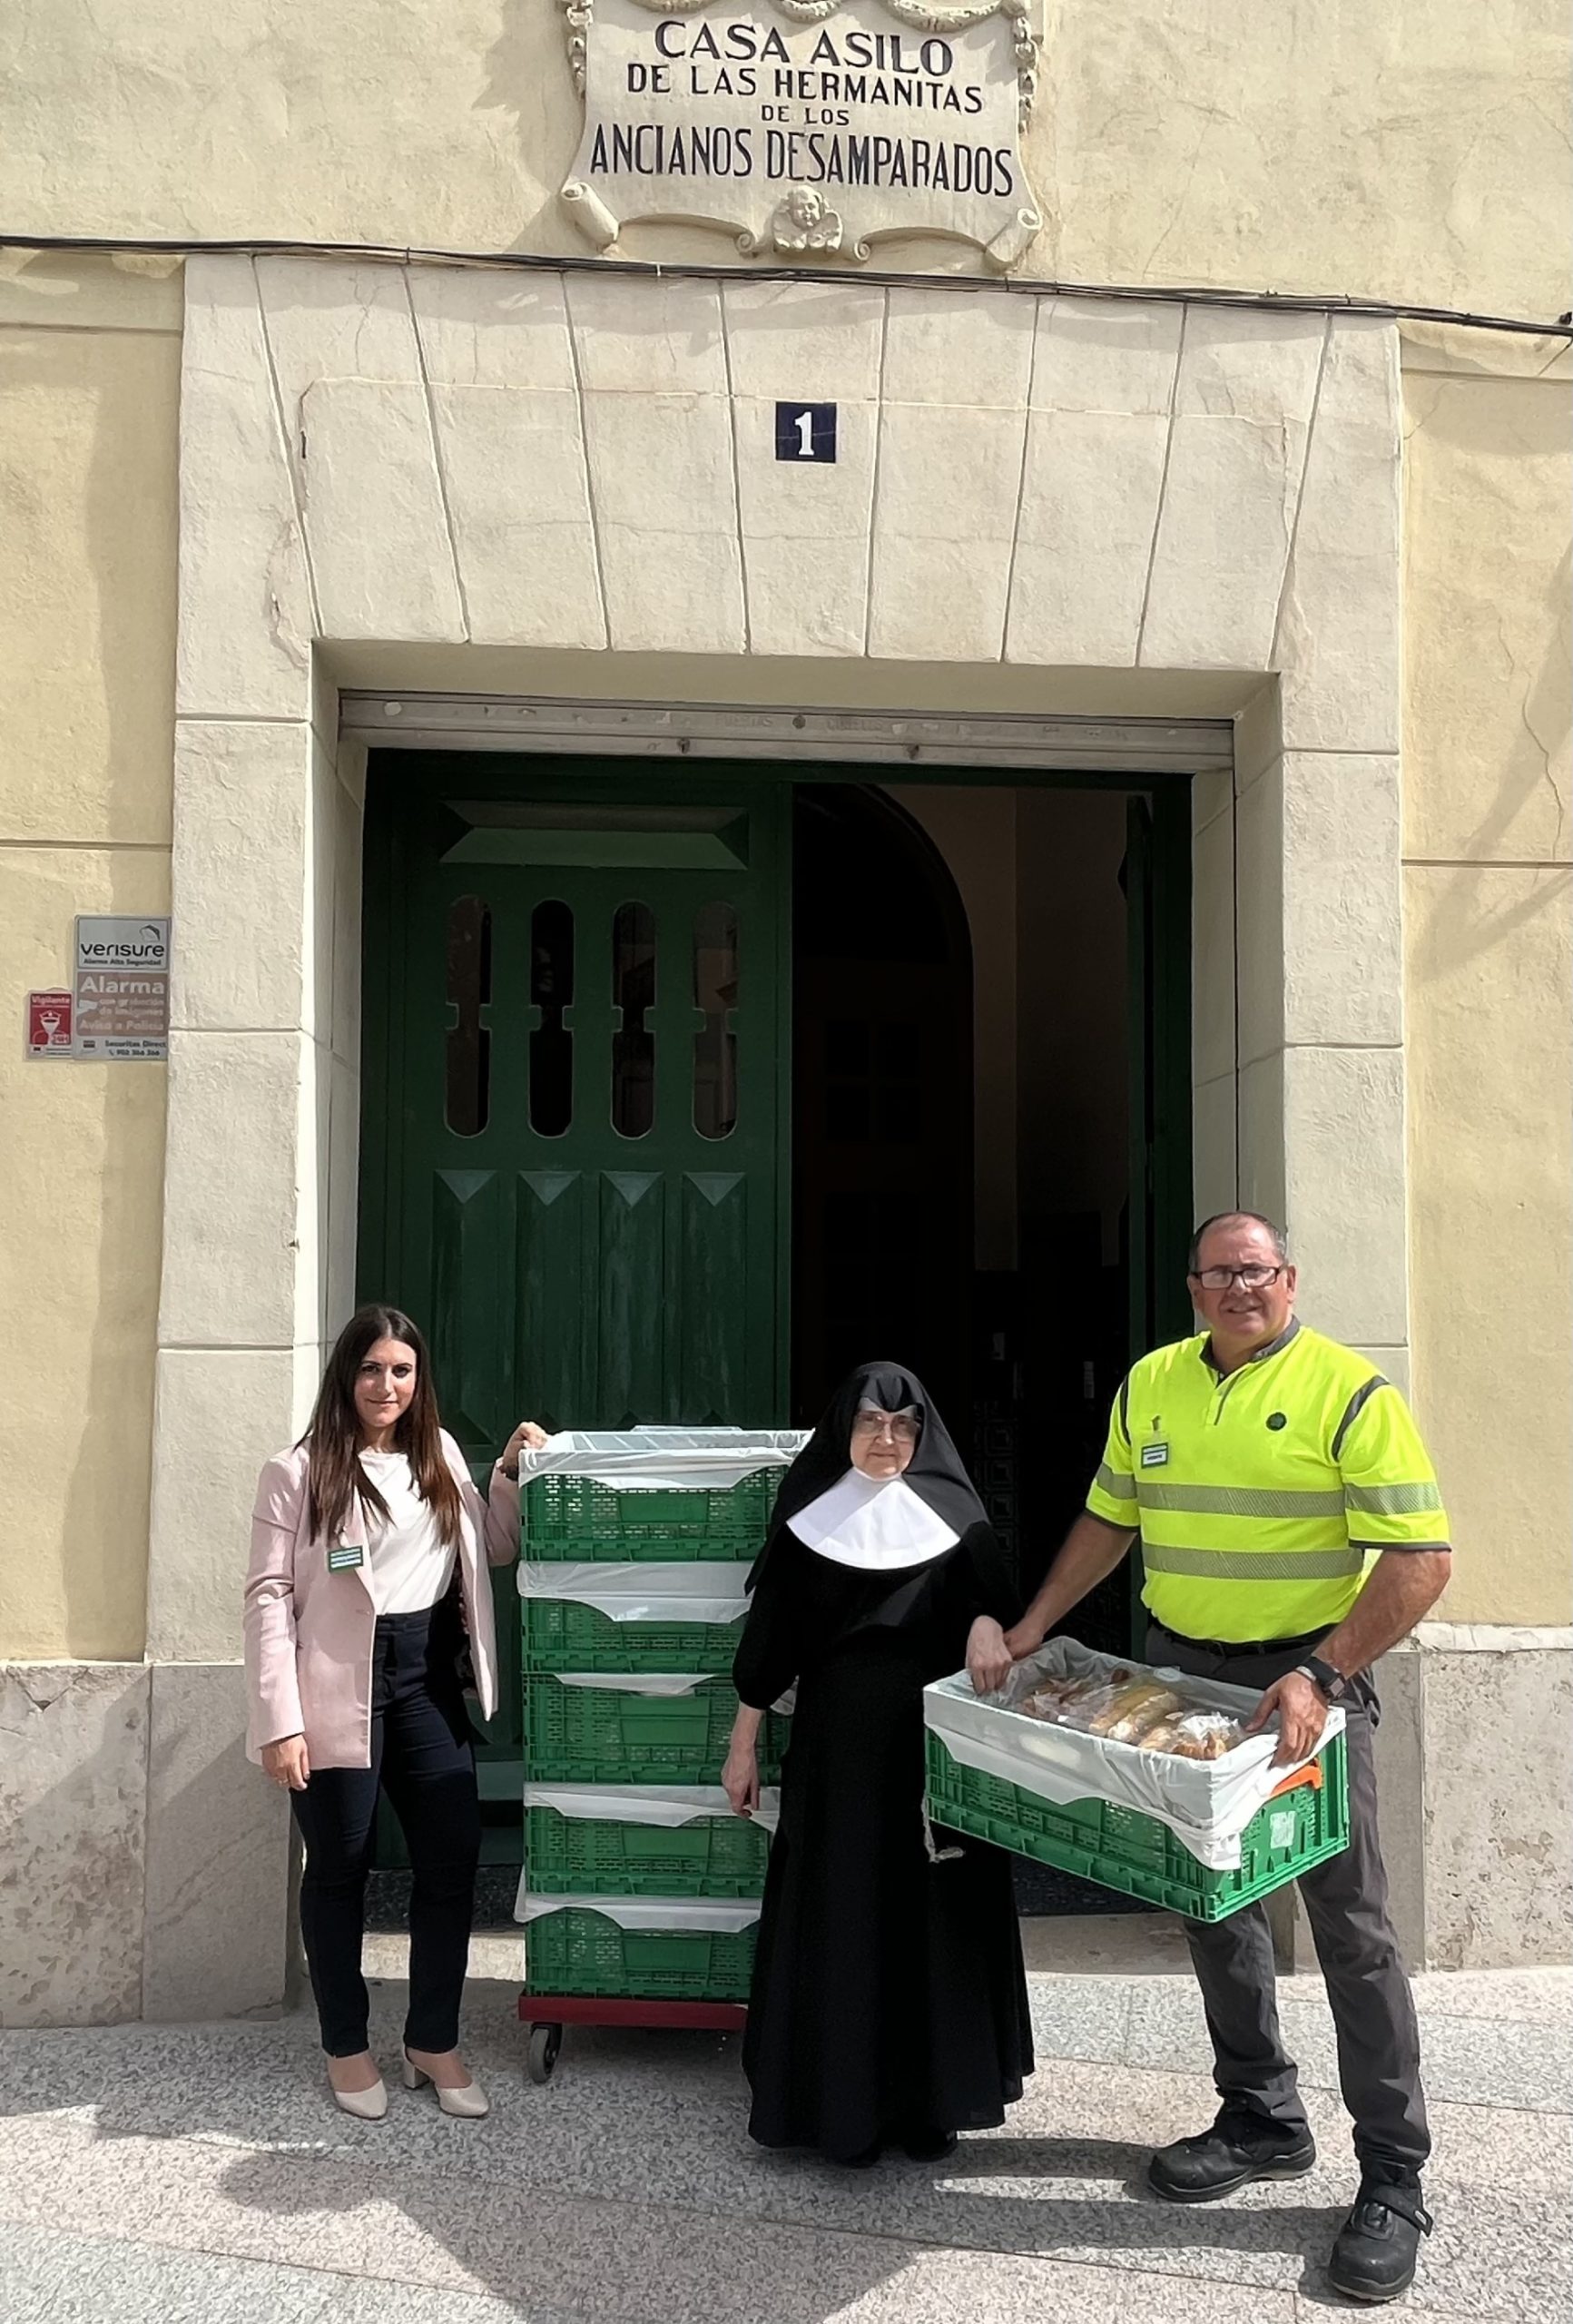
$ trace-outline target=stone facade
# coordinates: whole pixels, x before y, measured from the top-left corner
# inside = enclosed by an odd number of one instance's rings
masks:
[[[900,697],[905,668],[942,661],[987,701],[987,672],[1012,673],[1021,701],[1053,710],[1069,683],[1106,711],[1176,716],[1196,702],[1238,719],[1234,780],[1197,784],[1195,894],[1199,1198],[1257,1200],[1288,1215],[1326,1325],[1406,1369],[1402,1021],[1398,950],[1398,365],[1393,330],[1361,320],[913,289],[628,281],[219,259],[188,268],[173,892],[183,937],[172,1047],[149,1628],[155,1656],[213,1660],[235,1652],[234,1549],[257,1462],[296,1427],[349,1292],[355,1167],[358,768],[337,751],[334,682],[439,647],[444,684],[533,691],[547,656],[560,694],[593,655],[595,691],[647,692],[653,665],[681,699],[726,701],[775,672],[783,700],[813,700],[815,665],[856,665],[842,699]],[[774,399],[784,393],[836,398],[843,458],[784,480],[773,458]],[[273,1937],[251,1961],[259,2000],[280,1974],[283,1886],[276,1877]],[[148,1976],[166,1993],[160,1928],[149,1915]],[[250,1197],[241,1216],[224,1191],[243,1173]]]
[[[352,1290],[357,1172],[361,751],[339,739],[339,688],[357,684],[698,704],[822,702],[881,716],[909,706],[1233,722],[1234,767],[1194,783],[1193,1068],[1196,1206],[1245,1200],[1287,1217],[1321,1324],[1410,1381],[1402,857],[1399,340],[1393,327],[1362,319],[917,286],[640,279],[241,257],[192,260],[185,270],[171,886],[179,932],[170,1063],[144,1665],[18,1666],[6,1682],[25,1744],[6,1772],[20,1872],[5,1902],[6,2019],[221,2014],[277,2003],[289,1965],[287,1811],[242,1760],[238,1572],[257,1466],[298,1428]],[[1523,1706],[1569,1681],[1567,1634],[1435,1631],[1391,1661],[1382,1747],[1395,1896],[1416,1963],[1551,1958],[1559,1947],[1566,1765],[1523,1815],[1530,1759],[1484,1751],[1479,1720],[1524,1732]],[[798,473],[773,461],[773,404],[782,395],[838,401],[841,458]],[[62,1845],[81,1877],[45,1869]]]
[[[439,646],[446,684],[496,685],[571,691],[575,656],[595,655],[595,690],[647,688],[651,655],[685,699],[732,699],[742,669],[854,661],[874,700],[910,665],[955,664],[959,691],[991,668],[1020,675],[1029,701],[1176,715],[1198,699],[1241,720],[1234,787],[1197,786],[1197,1179],[1288,1213],[1327,1326],[1403,1367],[1406,1337],[1401,994],[1398,955],[1398,379],[1395,333],[1368,321],[1169,305],[822,285],[647,281],[231,259],[189,267],[173,896],[185,936],[172,1039],[151,1620],[159,1651],[165,1599],[204,1628],[178,1651],[222,1652],[211,1592],[165,1589],[166,1550],[183,1578],[192,1540],[218,1541],[254,1453],[285,1436],[345,1297],[354,1119],[356,773],[335,761],[334,675]],[[775,396],[836,394],[849,458],[799,475],[790,508],[771,449]],[[178,1482],[238,1367],[258,1437],[190,1487]],[[250,953],[267,955],[265,990],[224,971],[242,848]],[[243,1155],[254,1197],[241,1223],[221,1198],[221,1154]],[[1061,543],[1060,603],[1044,599],[1048,543]],[[1066,589],[1064,543],[1099,543]],[[1049,511],[1031,487],[1052,468]]]

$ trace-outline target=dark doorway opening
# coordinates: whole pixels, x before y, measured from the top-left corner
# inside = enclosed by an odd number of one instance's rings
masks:
[[[1177,1009],[1189,1012],[1184,882],[1156,846],[1158,824],[1175,840],[1185,802],[1087,785],[874,785],[848,782],[797,787],[792,833],[792,1061],[791,1418],[811,1424],[836,1381],[860,1359],[903,1360],[923,1377],[949,1422],[1028,1595],[1084,1502],[1119,1383],[1134,1355],[1185,1324],[1165,1310],[1188,1196],[1188,1054],[1174,1055]],[[1090,1645],[1122,1654],[1132,1647],[1139,1574],[1127,1564],[1078,1608],[1067,1628]],[[1018,1904],[1028,1914],[1131,1910],[1129,1901],[1040,1867],[1018,1866]]]
[[[1183,897],[1154,842],[1185,802],[1069,784],[879,786],[845,782],[796,787],[793,815],[791,1418],[808,1425],[847,1368],[873,1355],[904,1360],[924,1377],[950,1423],[1029,1590],[1083,1501],[1118,1383],[1134,1354],[1161,1336],[1159,1307],[1188,1198],[1188,1127],[1166,1098],[1189,1079],[1171,1057],[1177,1009],[1188,1009]],[[1077,1612],[1077,1632],[1089,1642],[1122,1653],[1132,1644],[1134,1578],[1122,1571]]]
[[[883,793],[861,786],[801,786],[794,795],[792,1291],[791,1390],[793,1421],[811,1426],[838,1381],[860,1361],[897,1359],[918,1372],[963,1441],[971,1434],[972,955],[964,906],[940,854],[915,822]]]

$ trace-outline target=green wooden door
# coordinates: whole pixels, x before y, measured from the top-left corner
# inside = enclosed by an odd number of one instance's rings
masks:
[[[403,1305],[428,1331],[444,1418],[479,1474],[521,1415],[555,1426],[619,1428],[653,1422],[765,1425],[784,1417],[786,1385],[785,895],[784,791],[722,772],[683,782],[578,762],[390,753],[374,758],[369,779],[359,1291]],[[496,1589],[506,1696],[481,1750],[483,1796],[500,1805],[518,1797],[517,1605],[511,1574]]]

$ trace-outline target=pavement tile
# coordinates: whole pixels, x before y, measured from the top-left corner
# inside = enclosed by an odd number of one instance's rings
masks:
[[[1129,2033],[1124,2062],[1169,2072],[1191,2073],[1211,2079],[1213,2058],[1200,1993],[1193,1979],[1181,1982],[1147,1980],[1132,1989]],[[1302,2079],[1308,2086],[1336,2087],[1336,2044],[1331,2017],[1321,1992],[1302,1994],[1286,1980],[1279,1993],[1280,2019],[1286,2044],[1300,2065]]]
[[[570,2311],[528,2300],[501,2300],[379,2280],[358,2282],[334,2278],[334,2289],[319,2319],[310,2319],[310,2324],[580,2324]],[[625,2319],[625,2324],[654,2324],[655,2310],[647,2310],[638,2318]],[[281,2310],[270,2324],[286,2324]]]
[[[1147,2199],[1139,2183],[1151,2144],[1204,2117],[1204,2094],[1191,2080],[1080,2063],[1058,2066],[1002,2132],[968,2140],[939,2171],[896,2163],[853,2179],[805,2158],[762,2156],[742,2135],[741,2088],[710,2060],[713,2102],[650,2105],[634,2095],[626,2035],[591,2037],[600,2052],[544,2093],[493,2073],[498,2110],[487,2125],[455,2125],[398,2093],[385,2125],[345,2125],[346,2144],[252,2148],[215,2132],[202,2139],[149,2139],[93,2124],[80,2112],[0,2125],[0,2207],[44,2221],[64,2209],[95,2234],[136,2233],[153,2217],[165,2239],[324,2269],[404,2273],[419,2281],[495,2294],[496,2253],[517,2249],[514,2213],[615,2221],[620,2245],[634,2211],[684,2218],[724,2240],[761,2222],[805,2236],[1057,2260],[1184,2283],[1227,2280],[1265,2295],[1312,2286],[1355,2181],[1341,2107],[1316,2093],[1312,2111],[1324,2150],[1316,2174],[1291,2189],[1254,2187],[1226,2206],[1175,2210]],[[1443,2126],[1430,2196],[1443,2222],[1435,2248],[1444,2291],[1482,2315],[1499,2303],[1502,2283],[1518,2280],[1520,2315],[1537,2315],[1536,2287],[1559,2267],[1558,2238],[1547,2232],[1563,2183],[1552,2157],[1522,2203],[1504,2209],[1491,2181],[1516,2158],[1478,2144],[1486,2110],[1453,2109],[1475,2183],[1449,2169],[1450,2126]],[[574,2249],[575,2230],[518,2290],[576,2309],[585,2294],[548,2271]],[[496,2210],[505,2223],[465,2234],[466,2219]],[[633,2292],[620,2275],[610,2305],[619,2314]],[[467,2183],[451,2220],[446,2198],[458,2173]],[[1536,2117],[1508,2116],[1509,2133],[1537,2128]]]
[[[752,2147],[735,2040],[573,2028],[549,2087],[526,2083],[511,1983],[486,1979],[469,1994],[466,2041],[495,2109],[484,2125],[449,2123],[428,2099],[395,2091],[386,2123],[360,2126],[330,2107],[310,2020],[202,2028],[133,2027],[8,2034],[0,2045],[0,2315],[61,2324],[555,2324],[571,2318],[609,2324],[924,2324],[1189,2318],[1321,2324],[1332,2305],[1322,2262],[1355,2186],[1348,2125],[1335,2092],[1306,2075],[1306,2099],[1322,2152],[1314,2172],[1291,2186],[1252,2187],[1226,2205],[1174,2210],[1148,2197],[1142,2178],[1151,2148],[1212,2118],[1207,2050],[1180,2038],[1200,2012],[1189,1977],[1047,1975],[1034,1980],[1040,2067],[1006,2129],[969,2139],[939,2169],[894,2162],[856,2176]],[[1425,2033],[1430,2085],[1437,2147],[1426,2190],[1438,2219],[1410,2305],[1427,2319],[1537,2324],[1573,2313],[1565,2219],[1573,2122],[1560,2112],[1565,2027],[1522,2017],[1529,1984],[1499,2008],[1428,2011]],[[1284,1982],[1285,2018],[1331,2043],[1321,1992],[1302,1978]],[[391,2063],[404,1994],[396,1983],[375,1995],[376,2038]],[[269,2309],[251,2282],[275,2278]]]
[[[524,2305],[400,2285],[383,2280],[364,2280],[143,2243],[94,2240],[55,2230],[10,2227],[0,2257],[0,2315],[15,2324],[575,2324],[569,2313],[532,2301]]]
[[[1038,1975],[1032,1979],[1029,1990],[1035,2047],[1043,2058],[1122,2061],[1127,2053],[1133,2004],[1130,1980]]]
[[[155,2233],[166,2250],[313,2268],[514,2302],[528,2317],[554,2311],[619,2324],[657,2317],[674,2324],[821,2324],[829,2317],[882,2324],[949,2324],[967,2314],[998,2324],[1084,2324],[1090,2315],[1148,2324],[1194,2314],[1220,2324],[1292,2324],[1290,2299],[1226,2282],[1179,2287],[1142,2270],[1103,2264],[1067,2268],[989,2250],[956,2251],[906,2239],[639,2203],[572,2201],[531,2189],[348,2158],[244,2153],[175,2140],[117,2142],[110,2171],[88,2127],[70,2118],[49,2126],[31,2194],[10,2183],[3,2208],[37,2233],[63,2211],[91,2235]]]
[[[1573,2028],[1437,2015],[1422,2025],[1422,2063],[1428,2095],[1450,2102],[1519,2108],[1550,2113],[1573,2112]]]
[[[1422,2067],[1429,2099],[1560,2112],[1573,2109],[1573,2028],[1498,2017],[1476,2019],[1435,2010],[1422,2019]],[[1132,1984],[1126,2063],[1210,2075],[1212,2055],[1199,1995],[1155,1979]],[[1303,2086],[1336,2089],[1338,2081],[1335,2034],[1324,1997],[1296,1991],[1299,1981],[1280,1987],[1280,2020],[1286,2048],[1297,2063]]]
[[[258,2268],[244,2261],[8,2225],[0,2254],[0,2314],[21,2324],[324,2324],[333,2280],[292,2269]]]
[[[1417,2007],[1423,2020],[1430,2016],[1463,2016],[1483,2020],[1519,2021],[1548,2026],[1573,2026],[1573,1977],[1566,1967],[1552,1966],[1518,1971],[1492,1970],[1425,1973],[1411,1979]]]

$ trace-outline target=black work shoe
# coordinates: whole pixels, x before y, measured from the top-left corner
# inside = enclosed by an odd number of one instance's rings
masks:
[[[1291,2180],[1309,2173],[1315,2162],[1315,2145],[1309,2128],[1286,2131],[1255,2115],[1224,2107],[1208,2132],[1177,2141],[1155,2153],[1148,2167],[1148,2184],[1165,2201],[1179,2203],[1202,2202],[1223,2197],[1256,2180]]]
[[[1371,2304],[1390,2301],[1408,2290],[1415,2276],[1420,2237],[1431,2231],[1432,2218],[1422,2205],[1419,2182],[1402,2183],[1363,2178],[1355,2204],[1333,2243],[1327,2271],[1333,2288],[1348,2299]]]

